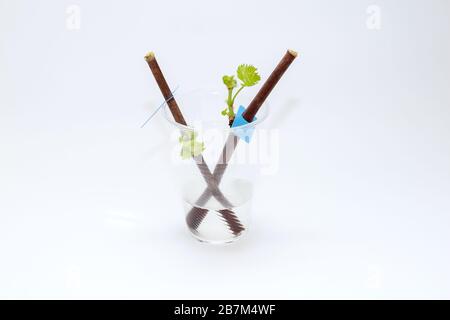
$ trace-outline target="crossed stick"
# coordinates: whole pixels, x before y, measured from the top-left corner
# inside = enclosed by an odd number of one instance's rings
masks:
[[[274,70],[249,105],[243,115],[244,119],[248,122],[252,122],[259,109],[290,65],[297,56],[296,52],[292,50],[288,50]],[[211,188],[207,187],[195,203],[196,204],[188,213],[186,217],[186,221],[189,227],[195,230],[198,228],[208,213],[208,210],[200,207],[206,204],[209,199],[215,195],[211,192]],[[238,143],[239,139],[231,131],[224,146],[218,162],[215,167],[213,175],[217,185],[219,185],[226,169],[229,161]]]
[[[145,58],[165,100],[176,122],[183,125],[187,126],[187,124],[170,89],[152,51],[145,56]],[[214,196],[219,202],[222,205],[226,208],[232,208],[233,206],[231,202],[225,197],[218,187],[219,183],[209,169],[202,155],[193,157],[193,158],[200,172],[206,183],[209,197]],[[233,211],[229,209],[224,209],[217,211],[222,215],[230,230],[236,235],[240,234],[241,232],[245,230],[243,226]],[[207,209],[198,208],[198,210],[206,210]]]

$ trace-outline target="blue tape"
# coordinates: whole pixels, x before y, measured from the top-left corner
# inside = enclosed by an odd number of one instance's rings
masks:
[[[246,125],[250,123],[244,119],[242,115],[245,111],[245,108],[241,105],[238,110],[232,125],[231,128],[236,128],[233,132],[233,133],[241,139],[248,143],[249,143],[254,131],[254,126],[249,126],[246,128],[238,128],[240,126]],[[252,121],[256,120],[258,118],[254,117]]]

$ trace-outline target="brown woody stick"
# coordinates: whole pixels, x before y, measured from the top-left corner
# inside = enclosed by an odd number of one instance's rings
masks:
[[[147,62],[156,81],[165,100],[166,100],[170,110],[176,122],[186,126],[187,124],[181,112],[175,99],[173,98],[172,93],[158,64],[153,52],[150,52],[145,55],[145,59]]]
[[[254,117],[262,105],[278,82],[294,60],[298,56],[297,52],[289,49],[278,64],[269,77],[265,82],[257,94],[251,102],[243,114],[244,119],[248,121],[248,122],[252,122]]]
[[[288,50],[274,70],[249,105],[246,110],[242,115],[247,122],[252,122],[256,114],[273,89],[291,64],[298,55],[294,50]],[[228,162],[232,155],[237,145],[238,139],[233,133],[230,133],[218,162],[214,170],[213,175],[217,182],[219,185],[227,166]],[[193,207],[189,212],[186,218],[187,224],[192,228],[198,228],[208,212],[201,208]],[[198,206],[202,206],[213,196],[207,188],[201,195],[195,203]]]
[[[160,68],[153,52],[149,52],[145,57],[146,62],[147,62],[165,100],[176,122],[187,126],[187,124],[170,89]],[[193,157],[207,185],[208,194],[210,194],[216,198],[224,207],[229,208],[234,207],[226,198],[220,190],[214,177],[205,162],[202,155]],[[231,231],[236,235],[240,233],[244,230],[243,226],[235,215],[234,212],[228,209],[219,210]],[[208,211],[205,209],[198,208],[199,212],[202,210],[206,212]]]

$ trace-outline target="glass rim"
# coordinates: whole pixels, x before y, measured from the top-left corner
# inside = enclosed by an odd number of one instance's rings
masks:
[[[224,127],[223,130],[227,130],[231,131],[240,130],[248,128],[254,127],[264,121],[267,117],[269,112],[267,103],[265,101],[259,109],[264,108],[264,112],[260,112],[255,116],[256,120],[246,124],[235,127]],[[176,122],[171,113],[170,109],[166,103],[163,108],[164,117],[169,123],[182,130],[187,130],[192,131],[196,130],[195,126],[189,125],[184,125]],[[195,92],[201,91],[205,91],[205,94],[212,94],[218,91],[217,90],[209,89],[199,88],[178,94],[174,94],[174,98],[191,95]]]

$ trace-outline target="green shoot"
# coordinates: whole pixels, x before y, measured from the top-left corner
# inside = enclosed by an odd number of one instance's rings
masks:
[[[235,117],[234,106],[235,100],[239,93],[246,87],[250,87],[255,85],[259,82],[261,78],[257,71],[257,68],[251,65],[242,64],[237,67],[237,78],[241,81],[240,86],[236,92],[234,92],[238,85],[236,80],[233,75],[229,76],[225,75],[222,79],[228,91],[228,96],[226,101],[227,107],[220,113],[224,116],[228,116],[230,127],[233,122]]]

